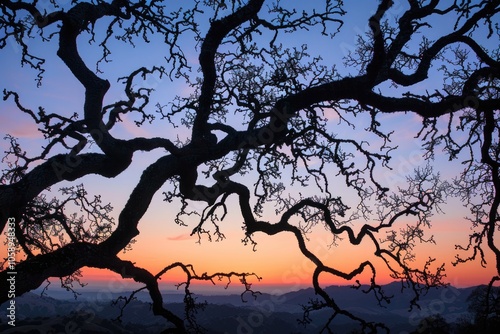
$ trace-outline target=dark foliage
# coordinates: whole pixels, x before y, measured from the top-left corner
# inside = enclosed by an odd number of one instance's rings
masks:
[[[172,263],[156,274],[120,257],[140,233],[140,222],[156,193],[166,186],[165,201],[178,212],[174,221],[182,225],[186,216],[199,215],[199,222],[191,232],[201,238],[225,239],[221,223],[229,210],[237,210],[243,221],[243,242],[255,246],[254,234],[293,234],[301,253],[315,265],[311,281],[317,297],[304,306],[303,324],[311,323],[313,312],[329,310],[329,319],[320,325],[323,332],[331,332],[336,318],[342,315],[358,322],[363,332],[385,330],[382,323],[367,321],[344,308],[320,286],[319,275],[333,275],[350,280],[367,271],[372,275],[367,289],[382,305],[390,300],[378,283],[376,263],[366,259],[347,272],[324,263],[308,246],[307,234],[320,224],[331,234],[332,244],[371,242],[375,256],[401,285],[414,293],[409,307],[417,306],[421,293],[444,284],[444,267],[431,257],[421,266],[416,265],[414,246],[435,240],[423,232],[430,227],[430,218],[450,196],[458,196],[470,212],[471,234],[466,245],[459,246],[455,264],[477,260],[485,265],[485,252],[491,253],[500,276],[500,251],[498,243],[500,192],[499,108],[500,104],[499,2],[495,0],[473,1],[403,1],[396,16],[390,13],[396,5],[390,0],[370,2],[374,13],[367,16],[368,31],[357,38],[356,46],[337,64],[307,48],[299,36],[333,44],[352,13],[346,12],[342,1],[303,1],[299,10],[286,2],[257,0],[198,0],[177,2],[154,0],[100,0],[63,2],[0,0],[0,50],[13,43],[21,48],[20,63],[35,70],[38,85],[44,85],[45,59],[33,51],[33,43],[58,44],[51,54],[58,57],[82,87],[82,109],[68,115],[27,105],[38,104],[6,81],[2,97],[17,106],[16,112],[30,116],[46,140],[39,151],[24,150],[14,136],[5,137],[11,147],[6,153],[0,188],[1,231],[14,233],[19,246],[16,285],[18,295],[36,288],[51,277],[59,277],[68,290],[78,281],[81,267],[103,268],[143,283],[151,297],[153,313],[168,320],[168,332],[203,331],[194,320],[198,307],[190,290],[193,281],[237,278],[243,285],[245,294],[255,294],[248,279],[256,273],[197,273],[190,264]],[[391,169],[391,154],[398,144],[391,141],[394,130],[385,116],[400,113],[414,114],[422,125],[415,135],[420,141],[428,164],[407,179],[406,188],[398,189],[381,178],[382,171]],[[98,195],[92,198],[81,184],[88,174],[112,179],[129,169],[137,154],[155,151],[163,154],[147,166],[116,219]],[[163,43],[164,64],[129,69],[116,85],[124,85],[121,97],[109,102],[111,84],[104,67],[115,57],[127,57],[123,47],[144,41],[153,43]],[[185,272],[185,314],[181,317],[164,307],[157,280],[175,267]],[[123,139],[117,134],[123,114],[134,114],[137,126],[165,120],[164,137]],[[153,89],[139,84],[154,75],[173,84],[188,84],[191,93],[166,101],[156,100]],[[432,169],[432,159],[443,151],[450,160],[461,160],[465,168],[453,181],[443,181]],[[8,258],[0,275],[0,290],[8,291]],[[82,47],[98,50],[99,56],[93,65],[82,54]],[[45,192],[61,186],[60,196],[51,200]],[[196,213],[187,208],[192,201],[204,204]],[[356,126],[354,118],[368,120],[367,126]],[[425,90],[420,88],[437,75],[438,79]],[[70,205],[77,205],[79,214],[68,214]],[[188,136],[170,138],[181,128]],[[441,22],[450,22],[453,29],[442,29]],[[351,136],[336,129],[348,126]],[[119,300],[126,306],[133,296]],[[190,53],[197,52],[197,60],[191,61]],[[308,195],[295,190],[309,188]],[[238,207],[229,207],[235,197]],[[495,275],[488,286],[500,279]]]

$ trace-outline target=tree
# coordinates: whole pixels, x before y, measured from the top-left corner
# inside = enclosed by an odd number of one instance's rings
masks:
[[[478,286],[467,299],[469,303],[468,311],[474,315],[474,324],[479,332],[495,332],[499,323],[500,309],[500,301],[499,296],[500,290],[498,287],[494,287],[487,285],[489,286]]]
[[[225,237],[218,223],[230,209],[228,203],[236,197],[244,229],[244,242],[254,246],[254,234],[292,233],[302,254],[315,265],[312,284],[319,299],[305,307],[304,322],[309,322],[309,312],[330,307],[332,315],[324,330],[341,314],[360,322],[363,330],[375,330],[384,325],[370,323],[345,310],[323,290],[318,277],[327,274],[352,280],[364,271],[371,272],[370,289],[381,303],[388,300],[377,282],[377,267],[368,259],[348,273],[324,263],[307,245],[307,234],[314,226],[323,225],[332,236],[332,243],[348,242],[356,246],[367,239],[373,244],[375,256],[384,263],[394,279],[400,280],[416,294],[411,304],[416,304],[421,290],[444,284],[444,267],[431,258],[418,268],[414,263],[416,243],[435,241],[423,231],[430,226],[430,218],[450,196],[458,196],[469,210],[473,232],[455,264],[478,259],[485,263],[485,252],[493,254],[497,273],[490,283],[500,280],[500,252],[496,238],[500,199],[498,121],[500,62],[498,44],[499,1],[409,1],[397,4],[389,0],[380,0],[367,17],[368,28],[342,59],[321,57],[299,41],[318,37],[318,43],[333,43],[350,17],[341,1],[300,2],[304,8],[288,8],[286,3],[258,0],[208,0],[173,3],[154,0],[74,1],[70,3],[0,0],[0,47],[5,50],[10,42],[21,46],[20,63],[36,70],[38,85],[45,85],[45,60],[34,51],[32,43],[46,42],[57,56],[83,87],[82,110],[69,115],[31,106],[34,102],[6,82],[3,97],[33,119],[46,140],[41,149],[27,152],[12,135],[6,137],[11,147],[6,153],[0,188],[1,226],[9,240],[19,242],[15,293],[19,295],[38,287],[50,276],[76,280],[82,267],[103,268],[143,283],[151,296],[154,313],[166,318],[175,331],[193,330],[194,324],[165,309],[157,280],[172,268],[182,268],[186,275],[186,305],[194,303],[188,287],[192,281],[238,276],[250,292],[249,273],[223,273],[197,275],[191,266],[174,262],[156,275],[134,263],[120,259],[119,253],[131,245],[141,228],[140,222],[155,194],[166,185],[165,200],[177,210],[176,222],[182,223],[191,202],[203,203],[193,235]],[[428,165],[415,171],[404,189],[393,188],[380,174],[391,167],[390,157],[396,145],[387,115],[403,113],[417,116],[421,128],[414,135],[420,139]],[[140,152],[164,152],[145,169],[116,221],[99,196],[91,198],[81,183],[88,174],[112,179],[127,170]],[[165,64],[129,69],[116,85],[123,84],[121,98],[110,93],[114,86],[104,70],[125,45],[160,40],[164,43]],[[166,136],[150,138],[143,136],[124,140],[117,133],[122,115],[135,114],[137,126],[166,119]],[[191,94],[156,103],[153,90],[139,83],[153,75],[190,86]],[[432,160],[441,149],[453,160],[464,161],[464,170],[449,183],[432,170]],[[8,290],[9,263],[7,258],[0,276],[2,291]],[[83,54],[83,50],[101,50],[94,65]],[[62,185],[61,195],[51,200],[46,190]],[[76,203],[84,215],[68,214],[65,208]],[[367,126],[355,127],[354,118],[368,120]],[[446,21],[454,24],[448,32],[438,23]],[[292,189],[296,185],[309,190],[306,195]],[[356,202],[342,193],[354,192]],[[197,61],[190,60],[191,52],[197,52]],[[245,182],[247,175],[256,182]],[[344,126],[349,132],[336,131]]]
[[[445,318],[443,318],[440,314],[436,314],[425,318],[421,320],[416,330],[411,334],[423,333],[421,334],[428,333],[437,334],[444,333],[442,334],[450,333],[451,326],[448,323]]]

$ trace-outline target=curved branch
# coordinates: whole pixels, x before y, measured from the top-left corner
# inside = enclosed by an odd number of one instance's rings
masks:
[[[232,30],[253,17],[260,9],[264,1],[262,0],[250,0],[248,3],[240,8],[235,12],[222,19],[218,20],[212,22],[209,30],[202,44],[199,59],[200,64],[203,75],[203,83],[201,87],[201,94],[199,98],[199,103],[196,118],[193,125],[193,140],[206,136],[208,118],[212,110],[212,104],[216,78],[215,55],[224,37]]]
[[[109,178],[117,176],[129,166],[132,160],[131,154],[127,159],[120,160],[101,154],[91,153],[77,155],[65,154],[55,155],[23,176],[21,180],[16,183],[8,185],[0,185],[0,214],[1,212],[0,230],[3,231],[8,217],[16,217],[18,210],[22,210],[27,203],[44,190],[64,180],[73,181],[83,176],[91,174],[97,174]]]
[[[12,10],[25,10],[29,12],[33,17],[38,28],[43,28],[63,19],[65,14],[63,11],[57,11],[50,13],[46,15],[42,15],[38,9],[34,5],[22,2],[12,2],[8,0],[2,0],[2,5],[4,5],[8,8]]]
[[[441,37],[422,53],[420,57],[420,62],[418,67],[413,74],[403,74],[401,71],[391,68],[388,77],[396,83],[405,86],[409,86],[417,83],[423,80],[427,79],[431,63],[439,53],[447,46],[458,42],[462,42],[470,46],[482,60],[491,66],[493,65],[498,66],[498,61],[495,61],[488,56],[486,54],[470,37],[464,36],[466,32],[473,28],[482,18],[493,15],[496,13],[500,12],[500,6],[492,2],[488,2],[484,7],[473,15],[465,22],[463,26],[448,35]],[[401,45],[397,47],[403,47]]]
[[[116,256],[107,256],[105,255],[98,258],[93,258],[87,266],[104,269],[108,269],[122,276],[122,278],[131,278],[137,282],[144,283],[146,288],[148,291],[152,301],[152,309],[154,315],[160,315],[175,325],[178,331],[184,333],[185,331],[184,321],[163,306],[163,298],[158,285],[158,276],[153,275],[148,270],[136,266],[130,261],[121,260]]]

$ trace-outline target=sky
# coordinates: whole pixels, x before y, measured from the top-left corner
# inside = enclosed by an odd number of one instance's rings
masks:
[[[140,234],[133,245],[132,250],[120,255],[123,259],[130,260],[154,273],[171,263],[179,261],[192,264],[199,274],[230,271],[254,272],[263,278],[261,282],[254,281],[256,289],[281,292],[310,287],[313,265],[299,253],[296,240],[290,235],[267,236],[262,234],[254,235],[258,243],[256,252],[251,246],[243,246],[242,217],[233,211],[220,225],[227,238],[220,242],[209,242],[205,237],[199,244],[196,236],[190,236],[191,229],[199,222],[193,217],[186,219],[187,227],[177,226],[173,220],[177,207],[165,204],[161,192],[156,195],[150,208],[139,224]],[[32,46],[35,54],[48,57],[42,86],[37,88],[34,80],[35,72],[27,67],[19,68],[20,49],[13,42],[0,52],[1,88],[18,91],[25,106],[34,109],[42,105],[49,111],[68,115],[82,110],[83,89],[55,55],[57,46],[55,42],[40,44],[35,41]],[[446,263],[447,280],[452,284],[461,287],[487,283],[494,273],[493,259],[487,255],[489,267],[484,269],[476,262],[455,267],[451,265],[456,253],[454,244],[466,244],[470,226],[463,218],[467,213],[458,199],[453,199],[443,208],[444,214],[433,217],[431,234],[435,236],[436,244],[417,245],[418,261],[437,256],[439,264]],[[415,115],[384,115],[384,122],[395,129],[394,142],[399,145],[391,163],[393,172],[381,171],[382,180],[394,187],[405,185],[405,177],[413,168],[424,166],[419,141],[414,138],[419,128],[419,119]],[[111,202],[116,218],[144,169],[164,152],[137,153],[131,168],[112,180],[88,176],[72,184],[84,183],[90,195],[102,195],[103,202]],[[367,30],[366,21],[375,8],[373,1],[363,1],[363,6],[349,8],[343,34],[328,44],[321,40],[312,39],[306,34],[299,34],[298,43],[302,39],[308,42],[311,51],[320,53],[324,58],[337,61],[353,48],[357,35]],[[107,104],[121,96],[121,86],[116,84],[116,79],[144,63],[150,64],[163,61],[163,53],[158,43],[138,43],[135,50],[116,43],[112,62],[103,66],[104,76],[110,80],[112,87],[106,97]],[[332,240],[322,227],[316,227],[307,245],[325,262],[347,271],[353,270],[363,260],[370,259],[381,265],[373,255],[373,246],[367,241],[356,247],[345,243],[329,248]],[[0,106],[0,136],[10,134],[18,138],[23,147],[32,152],[38,152],[44,140],[28,116],[19,112],[11,101],[1,101]],[[126,115],[114,134],[118,138],[166,136],[171,138],[187,136],[188,132],[182,129],[175,132],[163,120],[137,128],[133,122],[135,117]],[[88,289],[128,290],[136,285],[107,271],[85,268],[82,281],[89,284]],[[172,83],[167,79],[154,76],[141,85],[155,89],[162,104],[166,103],[176,95],[186,96],[194,90],[181,81]],[[438,156],[434,165],[448,177],[461,169],[460,163],[448,164],[443,156]],[[181,272],[172,272],[162,279],[163,289],[172,290],[183,280]],[[95,46],[82,41],[80,49],[90,64],[96,59]],[[338,120],[332,117],[329,124],[341,134],[359,139],[360,134],[338,125]],[[196,65],[197,54],[191,39],[185,44],[192,47],[186,51],[186,57]],[[354,283],[322,275],[322,285]],[[215,293],[223,289],[225,281],[215,287],[199,286],[200,291]],[[396,1],[388,16],[395,17],[403,10],[401,1]],[[391,279],[384,270],[378,272],[379,283],[389,283]],[[360,117],[354,120],[362,129],[369,119]],[[367,284],[369,277],[366,273],[356,278]],[[193,209],[204,209],[199,203],[190,203]],[[266,219],[276,221],[271,209]],[[2,151],[6,149],[8,143],[3,140],[0,144]],[[431,82],[427,81],[420,88],[423,92]],[[350,72],[349,67],[340,70]],[[318,1],[309,1],[310,6]],[[365,222],[360,221],[353,228]],[[232,285],[239,286],[237,280]],[[450,27],[446,21],[443,26]]]

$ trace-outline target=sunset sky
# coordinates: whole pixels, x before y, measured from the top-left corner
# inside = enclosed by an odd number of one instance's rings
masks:
[[[313,265],[299,252],[296,240],[290,235],[267,236],[262,234],[255,235],[257,250],[243,244],[242,217],[236,212],[231,212],[220,225],[227,239],[220,242],[209,242],[205,237],[199,244],[196,236],[189,235],[198,222],[194,216],[186,218],[187,227],[175,225],[174,218],[179,202],[167,204],[161,192],[156,195],[149,210],[139,224],[140,233],[132,250],[120,255],[155,274],[168,264],[179,261],[192,264],[199,274],[230,271],[253,272],[264,278],[260,283],[254,280],[256,289],[272,291],[286,291],[309,287]],[[20,47],[13,43],[0,52],[1,88],[19,92],[23,105],[34,110],[42,106],[49,112],[56,112],[67,116],[82,110],[83,89],[59,58],[55,57],[57,43],[55,38],[51,43],[31,43],[32,53],[47,59],[42,87],[37,88],[34,80],[36,72],[28,67],[20,68]],[[418,261],[424,261],[429,257],[437,257],[436,264],[445,263],[448,281],[455,286],[462,287],[487,283],[495,273],[493,258],[487,253],[488,268],[482,268],[478,261],[453,267],[451,263],[456,256],[455,244],[467,245],[470,223],[463,218],[469,213],[462,207],[459,199],[452,199],[443,209],[444,213],[433,217],[431,231],[425,231],[429,235],[434,234],[437,244],[417,245]],[[413,115],[400,114],[380,117],[388,126],[398,130],[394,135],[394,141],[400,147],[393,152],[392,172],[380,170],[380,177],[392,188],[405,185],[405,176],[414,168],[426,165],[421,156],[420,142],[414,138],[419,129],[420,119]],[[345,26],[342,33],[329,44],[303,33],[302,37],[313,55],[317,53],[341,66],[341,57],[353,49],[357,34],[367,31],[367,20],[374,10],[376,1],[346,2]],[[71,184],[84,183],[90,196],[101,194],[103,202],[112,204],[116,218],[144,169],[165,152],[137,153],[130,168],[114,179],[88,176]],[[381,262],[372,255],[374,249],[369,240],[356,247],[344,242],[335,247],[329,247],[333,239],[321,226],[317,226],[310,236],[309,246],[324,262],[346,271],[354,270],[360,262],[369,259],[379,265],[378,283],[387,283],[391,281]],[[106,98],[106,104],[120,98],[122,85],[116,83],[117,78],[140,66],[162,62],[164,55],[161,44],[154,41],[150,44],[138,43],[134,49],[115,42],[111,63],[103,65],[104,76],[113,84]],[[8,134],[18,138],[23,148],[34,155],[40,152],[40,147],[46,143],[32,120],[16,109],[13,101],[0,101],[0,136]],[[126,115],[113,133],[118,138],[165,136],[171,139],[186,139],[190,132],[183,128],[165,131],[166,121],[159,120],[136,128],[134,116]],[[172,83],[166,78],[152,77],[142,84],[154,89],[161,103],[166,104],[176,95],[186,96],[194,90],[180,81]],[[85,268],[83,282],[89,283],[88,289],[114,286],[118,290],[136,286],[132,283],[106,271]],[[438,156],[434,164],[444,177],[451,177],[462,168],[460,161],[451,163],[443,156]],[[98,45],[90,45],[82,40],[81,49],[91,69],[99,55]],[[340,135],[359,139],[360,134],[338,124],[338,119],[332,114],[330,124]],[[164,289],[171,290],[184,279],[180,272],[173,272],[163,277]],[[192,41],[186,41],[186,56],[196,65],[197,54]],[[324,276],[323,285],[354,283],[337,278]],[[396,16],[404,9],[397,0],[389,15]],[[436,77],[429,80],[419,88],[424,91],[440,80]],[[353,119],[363,130],[370,118]],[[264,219],[277,221],[269,209]],[[202,204],[190,203],[193,209],[203,210]],[[0,141],[0,150],[5,151],[8,141]],[[367,284],[368,275],[362,275],[356,278]],[[442,22],[442,29],[450,30],[449,22]],[[403,220],[395,228],[404,227]],[[349,73],[349,69],[342,69],[343,73]],[[168,191],[167,184],[161,191]],[[366,223],[361,221],[354,228]],[[58,189],[52,189],[53,197]],[[225,281],[217,285],[223,288]],[[375,139],[366,136],[367,141]],[[308,190],[292,189],[298,192]],[[311,5],[317,1],[307,1]],[[195,65],[193,75],[197,74]]]

